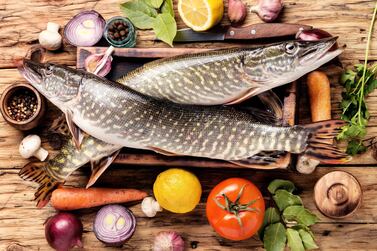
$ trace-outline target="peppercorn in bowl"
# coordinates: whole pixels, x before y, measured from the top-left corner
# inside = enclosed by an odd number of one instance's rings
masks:
[[[36,89],[31,86],[27,84],[21,83],[17,83],[12,85],[5,89],[1,97],[0,102],[0,110],[2,115],[7,122],[14,127],[20,130],[29,130],[37,126],[45,111],[45,101],[43,97],[38,93]]]

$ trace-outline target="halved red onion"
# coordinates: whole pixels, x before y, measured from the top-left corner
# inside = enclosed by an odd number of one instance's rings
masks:
[[[107,205],[100,209],[97,214],[94,223],[93,230],[98,240],[102,241],[106,244],[114,246],[120,246],[124,244],[133,234],[136,228],[136,221],[135,217],[132,212],[128,209],[120,205]]]
[[[103,34],[106,22],[102,16],[97,12],[93,10],[88,11],[84,11],[74,16],[67,24],[64,29],[64,35],[67,41],[71,44],[75,46],[92,46],[96,44],[101,38]]]

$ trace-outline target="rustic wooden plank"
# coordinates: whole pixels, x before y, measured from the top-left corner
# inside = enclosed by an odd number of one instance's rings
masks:
[[[123,1],[115,0],[98,1],[81,0],[73,2],[68,0],[47,2],[43,0],[29,1],[20,4],[16,1],[2,0],[0,4],[0,15],[2,23],[0,29],[0,68],[15,67],[14,61],[23,57],[31,44],[37,43],[38,34],[43,30],[48,21],[56,22],[63,26],[75,14],[84,9],[94,9],[101,13],[107,19],[113,16],[122,14],[118,6]],[[341,57],[343,61],[348,63],[355,62],[363,59],[365,46],[366,34],[374,5],[373,1],[350,0],[346,2],[342,0],[320,1],[313,2],[309,0],[301,1],[288,0],[284,2],[286,6],[280,21],[285,22],[295,22],[310,25],[327,30],[332,34],[340,36],[339,42],[347,44],[348,48]],[[47,58],[55,62],[65,63],[71,65],[75,65],[75,49],[71,46],[66,46],[58,53],[48,53]],[[139,31],[137,47],[167,47],[167,45],[153,40],[154,36],[151,31]],[[198,43],[194,46],[206,48],[210,47],[229,46],[229,43]],[[249,14],[245,23],[257,23],[261,21],[255,14]],[[370,59],[377,60],[377,43],[372,43]],[[185,27],[178,15],[176,15],[177,22],[179,28]],[[228,20],[224,19],[223,24],[229,24]],[[374,39],[376,39],[377,34],[373,33]],[[329,21],[329,17],[337,22]],[[176,44],[177,47],[185,46]]]
[[[163,230],[175,230],[181,232],[188,244],[192,241],[199,241],[199,250],[207,249],[238,250],[261,247],[261,243],[255,237],[247,241],[239,242],[226,241],[216,235],[208,224],[205,215],[205,202],[211,188],[223,179],[238,176],[253,180],[266,196],[266,187],[269,181],[275,178],[285,178],[293,180],[300,190],[305,206],[317,214],[320,218],[320,223],[313,228],[315,234],[321,249],[326,250],[342,249],[353,250],[362,250],[372,247],[370,238],[374,238],[377,221],[377,211],[372,209],[377,208],[377,192],[375,180],[377,168],[346,167],[344,168],[320,168],[312,175],[308,176],[280,171],[268,172],[249,170],[224,170],[220,172],[210,169],[190,169],[196,173],[202,184],[203,194],[200,205],[192,212],[180,215],[164,212],[151,219],[144,217],[140,209],[140,205],[135,205],[130,207],[137,217],[138,223],[137,232],[125,247],[126,249],[149,250],[154,234]],[[15,169],[3,170],[0,180],[0,250],[5,250],[10,244],[23,246],[25,250],[50,250],[44,240],[43,223],[46,218],[56,212],[49,206],[42,209],[36,209],[35,204],[32,200],[36,185],[31,182],[21,182]],[[362,185],[363,193],[363,203],[359,210],[352,216],[344,219],[334,220],[322,216],[315,207],[312,197],[312,190],[317,179],[323,175],[335,169],[349,172],[356,176]],[[149,192],[157,175],[163,168],[149,168],[114,166],[99,180],[98,186],[117,187],[125,187],[144,189]],[[91,250],[102,250],[104,245],[97,241],[92,231],[92,224],[97,208],[84,210],[77,210],[76,213],[82,218],[85,230],[84,237],[84,244]],[[74,174],[69,180],[68,185],[84,185],[88,178],[88,167]],[[342,237],[347,233],[347,238]],[[137,172],[137,179],[134,178]]]

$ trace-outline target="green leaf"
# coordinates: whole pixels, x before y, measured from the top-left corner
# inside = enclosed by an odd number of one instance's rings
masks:
[[[161,8],[161,12],[163,13],[167,13],[171,15],[173,18],[175,14],[174,15],[173,0],[165,0]]]
[[[155,33],[157,38],[163,41],[173,47],[172,43],[177,31],[177,26],[175,20],[171,15],[166,13],[161,13],[163,14],[158,14],[153,24],[153,29]]]
[[[121,4],[121,9],[125,16],[130,19],[131,22],[139,29],[149,29],[153,28],[154,20],[157,15],[158,14],[156,10],[145,3],[144,1],[140,0],[135,0],[127,2]]]
[[[286,230],[283,224],[281,223],[275,223],[266,227],[264,234],[263,243],[264,241],[264,248],[268,251],[283,251],[285,247],[286,243]]]
[[[290,206],[286,208],[283,212],[283,217],[285,221],[295,221],[300,224],[302,224],[306,226],[308,226],[312,225],[316,223],[318,219],[316,215],[312,213],[308,210],[301,206],[293,205],[295,206]]]
[[[163,0],[144,0],[146,4],[147,4],[152,7],[156,9],[159,9],[160,8],[162,3],[163,3]]]
[[[276,191],[274,196],[273,197],[274,200],[280,211],[282,211],[289,206],[296,205],[301,205],[303,204],[301,199],[300,197],[289,192],[288,191],[279,189],[279,190]]]
[[[365,88],[364,95],[367,95],[374,91],[377,87],[377,79],[375,79],[373,80],[368,82],[368,83]]]
[[[306,250],[318,249],[319,248],[316,244],[312,236],[312,234],[302,229],[301,229],[299,230],[298,231],[300,236],[305,249]]]
[[[265,212],[263,223],[258,233],[260,239],[263,241],[263,239],[265,227],[271,224],[275,223],[280,222],[280,218],[281,219],[279,211],[274,207],[269,207]]]
[[[349,141],[347,148],[346,153],[350,155],[354,155],[365,152],[367,149],[367,148],[363,143],[361,140],[357,140],[356,139]]]
[[[275,179],[270,183],[268,187],[268,191],[272,194],[275,194],[276,190],[281,189],[287,190],[288,192],[292,192],[296,189],[294,184],[290,181],[289,180]]]
[[[288,228],[286,232],[287,237],[288,241],[288,246],[290,247],[291,251],[305,251],[305,249],[302,241],[298,231],[290,228]]]

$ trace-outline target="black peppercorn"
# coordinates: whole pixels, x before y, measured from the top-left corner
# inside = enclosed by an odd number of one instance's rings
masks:
[[[11,118],[16,121],[23,121],[28,119],[33,116],[37,109],[37,99],[34,93],[31,92],[27,90],[21,90],[10,97],[10,98],[7,105],[7,111],[10,117]]]

